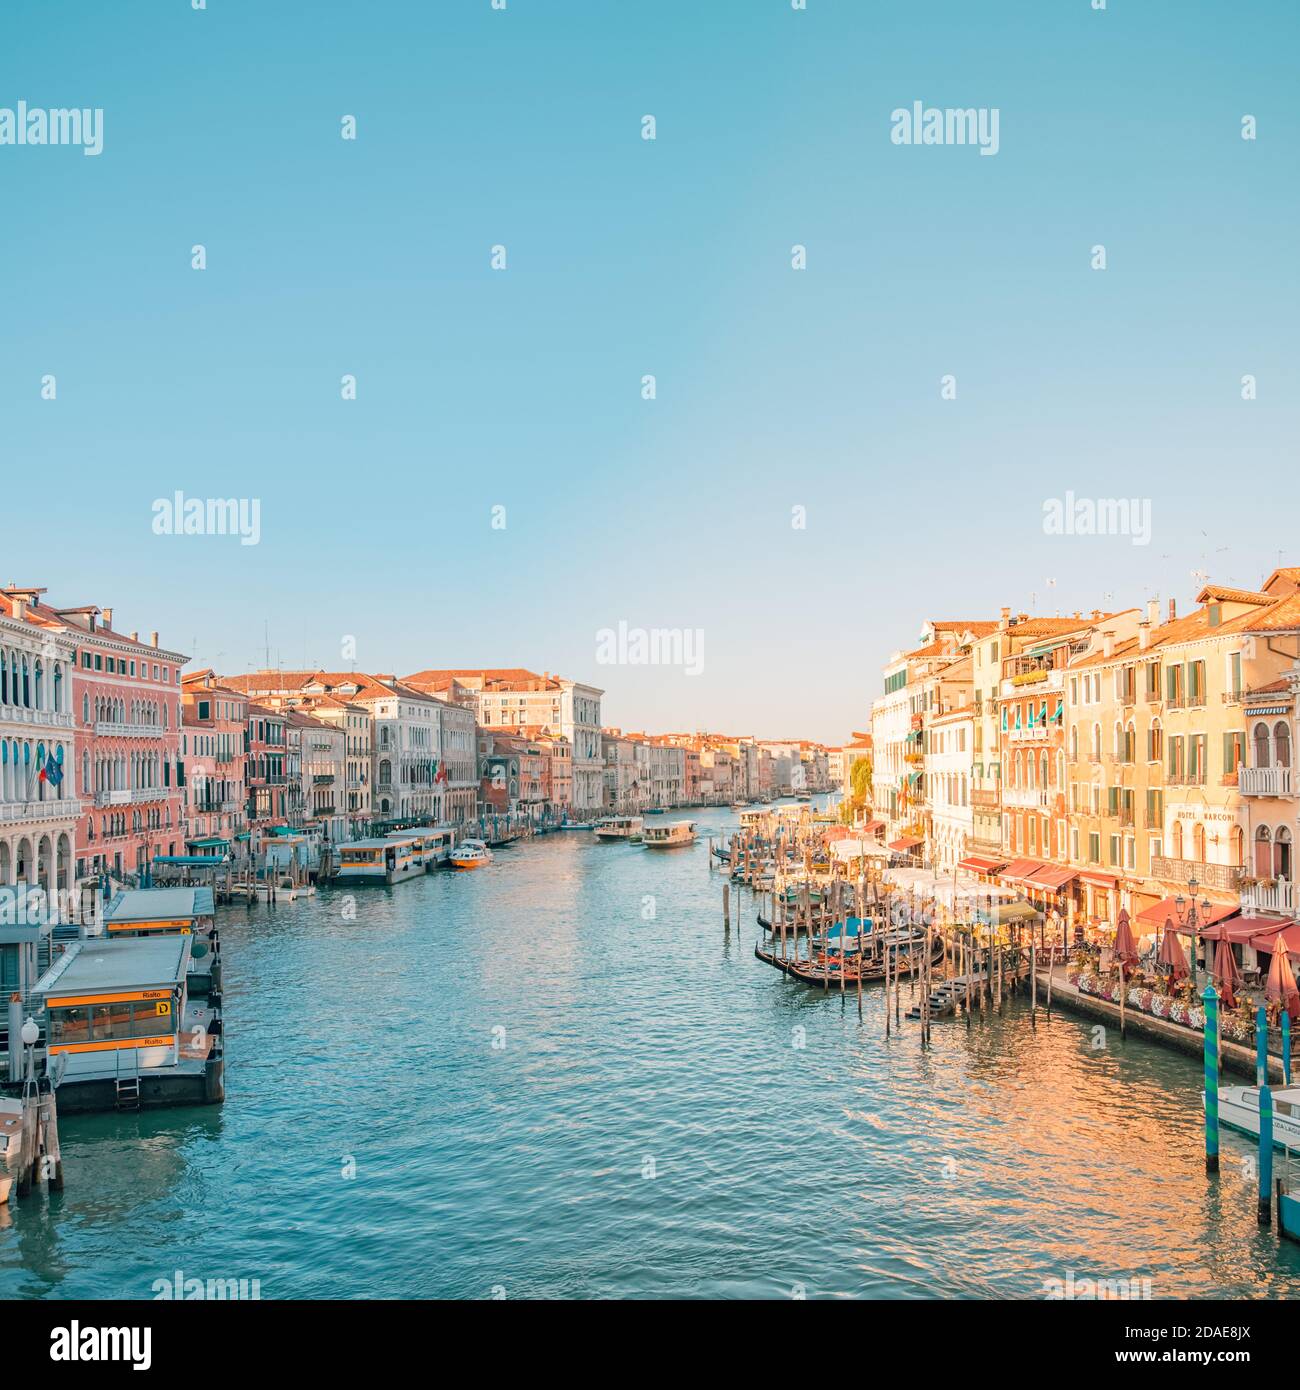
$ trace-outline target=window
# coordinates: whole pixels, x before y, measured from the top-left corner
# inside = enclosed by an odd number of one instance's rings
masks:
[[[1163,762],[1164,746],[1163,730],[1159,720],[1154,718],[1148,731],[1147,744],[1147,761],[1154,763]]]
[[[1223,770],[1225,777],[1235,775],[1238,769],[1244,762],[1244,734],[1239,731],[1224,733],[1223,738]]]
[[[1274,752],[1276,764],[1279,768],[1288,768],[1291,763],[1290,738],[1289,725],[1284,721],[1279,721],[1274,728]]]
[[[1091,832],[1088,837],[1088,859],[1090,863],[1096,864],[1100,864],[1101,860],[1101,838],[1099,832]]]

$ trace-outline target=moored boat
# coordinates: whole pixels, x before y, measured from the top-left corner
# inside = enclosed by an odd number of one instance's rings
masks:
[[[403,832],[389,837],[354,841],[338,846],[338,865],[333,876],[335,883],[353,883],[391,884],[424,874],[426,870],[424,855],[417,852],[416,841]]]
[[[1259,1088],[1255,1086],[1220,1086],[1218,1095],[1219,1117],[1222,1124],[1257,1138],[1259,1134]],[[1272,1090],[1273,1116],[1273,1141],[1275,1146],[1300,1149],[1300,1087],[1289,1087]]]
[[[455,848],[450,854],[450,862],[457,870],[471,870],[483,867],[493,860],[492,852],[482,840],[467,839]]]

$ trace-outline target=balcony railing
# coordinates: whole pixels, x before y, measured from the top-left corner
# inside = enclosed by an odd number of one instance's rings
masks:
[[[1245,911],[1264,911],[1294,915],[1300,900],[1294,883],[1286,879],[1279,879],[1271,883],[1262,883],[1242,888],[1242,906]]]
[[[996,791],[981,789],[977,789],[970,792],[971,805],[976,808],[996,808],[999,804],[999,795]]]
[[[1049,726],[1039,725],[1009,729],[1009,740],[1013,742],[1044,741],[1048,738]]]
[[[1001,795],[1002,805],[1011,807],[1037,809],[1049,806],[1051,793],[1046,789],[1004,786]]]
[[[1169,882],[1187,884],[1194,877],[1198,883],[1198,890],[1205,888],[1235,892],[1244,873],[1243,868],[1162,856],[1152,856],[1152,876]]]
[[[81,802],[75,798],[62,800],[0,803],[0,824],[20,823],[29,821],[38,822],[77,818],[81,812]]]
[[[1243,794],[1253,796],[1288,797],[1292,795],[1291,767],[1244,767],[1239,768],[1239,786]]]
[[[335,774],[314,774],[312,780],[313,785],[318,786],[333,785],[335,781]]]
[[[74,727],[74,717],[70,712],[66,713],[8,705],[0,707],[0,716],[7,723],[24,723],[46,728],[66,728],[70,729]]]
[[[164,800],[171,796],[177,789],[169,787],[101,790],[94,792],[94,803],[96,807],[119,806]]]
[[[97,720],[94,724],[94,731],[97,736],[138,737],[161,738],[168,732],[162,725],[153,724]]]

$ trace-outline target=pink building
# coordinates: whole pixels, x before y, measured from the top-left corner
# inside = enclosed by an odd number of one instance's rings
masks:
[[[249,833],[246,827],[246,781],[249,704],[248,695],[220,683],[209,668],[186,676],[183,683],[184,756],[187,768],[188,828],[185,853],[242,859],[246,856]]]
[[[181,670],[187,657],[160,647],[157,631],[146,641],[113,629],[113,610],[92,605],[60,609],[42,603],[37,610],[47,625],[55,626],[74,644],[70,709],[75,736],[69,789],[80,802],[75,841],[75,882],[88,882],[105,872],[120,882],[143,873],[155,854],[183,853],[183,789],[180,784]]]

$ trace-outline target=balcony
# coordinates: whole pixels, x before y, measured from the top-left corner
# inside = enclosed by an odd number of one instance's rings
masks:
[[[152,788],[101,790],[94,792],[94,803],[96,807],[120,806],[165,800],[178,789],[167,787]]]
[[[313,786],[331,786],[335,783],[335,778],[334,774],[314,774],[312,780]]]
[[[1295,915],[1300,896],[1296,892],[1296,885],[1288,879],[1279,879],[1270,883],[1262,883],[1242,888],[1242,908],[1246,913],[1258,911]]]
[[[977,789],[970,792],[970,799],[972,807],[977,808],[996,809],[1000,803],[999,793],[992,790]]]
[[[1036,809],[1045,809],[1049,807],[1052,794],[1046,789],[1004,786],[1001,795],[1002,806],[1009,807]]]
[[[167,731],[161,725],[99,720],[93,724],[95,736],[162,738]]]
[[[0,721],[13,724],[27,724],[42,728],[71,729],[75,726],[72,713],[60,713],[48,710],[32,709],[15,706],[2,706],[0,710]]]
[[[1194,877],[1198,883],[1198,889],[1212,889],[1224,891],[1236,891],[1244,872],[1243,868],[1161,856],[1152,856],[1152,877],[1176,884],[1186,884]]]
[[[1018,693],[1032,694],[1042,690],[1063,690],[1064,674],[1061,669],[1052,669],[1030,666],[1002,679],[999,690],[1003,699]]]
[[[1012,729],[1008,731],[1009,742],[1033,742],[1046,741],[1049,735],[1050,725],[1036,725]]]
[[[1268,797],[1290,797],[1292,793],[1291,767],[1248,767],[1242,766],[1239,770],[1239,784],[1241,792],[1246,795]]]
[[[192,808],[194,814],[220,814],[233,812],[237,807],[242,804],[233,799],[225,799],[221,800],[209,800],[197,802]]]
[[[46,822],[77,818],[81,812],[81,802],[75,798],[59,801],[41,801],[0,803],[0,824],[11,824],[27,822]]]

